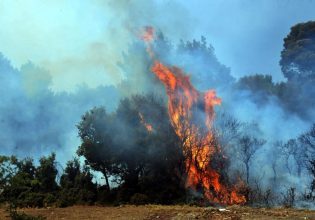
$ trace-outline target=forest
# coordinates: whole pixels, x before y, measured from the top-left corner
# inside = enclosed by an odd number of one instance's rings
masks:
[[[13,68],[4,56],[0,56],[0,94],[6,94],[0,104],[1,118],[1,144],[3,149],[29,149],[27,154],[0,156],[0,202],[10,204],[14,207],[65,207],[74,205],[169,204],[188,204],[202,206],[229,205],[236,204],[258,207],[273,207],[277,206],[313,208],[315,196],[315,61],[315,21],[295,24],[283,41],[283,49],[279,57],[281,70],[285,80],[275,83],[271,75],[258,73],[238,78],[233,77],[229,68],[218,60],[213,46],[203,36],[199,40],[172,42],[167,38],[167,33],[157,32],[150,45],[155,57],[176,73],[178,66],[188,75],[191,83],[202,95],[208,89],[215,89],[217,95],[223,102],[213,107],[213,123],[209,132],[206,127],[194,130],[206,117],[204,109],[206,103],[197,101],[192,108],[193,120],[187,124],[183,114],[174,121],[171,116],[169,88],[165,88],[151,72],[154,61],[148,54],[148,45],[141,40],[133,42],[124,53],[124,59],[119,65],[126,78],[116,86],[103,86],[95,88],[81,87],[77,93],[54,93],[49,88],[50,77],[47,72],[31,63],[26,64],[19,70]],[[66,134],[74,131],[80,139],[72,159],[58,161],[58,153],[67,141]],[[201,166],[197,159],[204,152],[202,147],[210,144],[212,152]],[[194,163],[197,180],[188,181],[192,172],[186,162]],[[191,145],[197,144],[197,153],[187,150],[187,139]],[[205,143],[201,137],[211,132],[211,143]],[[195,130],[199,133],[192,144],[191,134]],[[216,171],[215,175],[197,176],[209,171]],[[36,88],[32,79],[42,82]],[[178,131],[178,122],[186,125]],[[33,78],[28,82],[25,77],[33,74]],[[184,89],[178,91],[177,96],[184,94]],[[180,98],[173,103],[181,106]],[[220,182],[219,190],[213,180]],[[39,149],[47,156],[40,156]]]

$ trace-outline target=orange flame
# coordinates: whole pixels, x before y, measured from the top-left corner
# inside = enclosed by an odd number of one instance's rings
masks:
[[[144,27],[144,28],[141,34],[141,39],[146,42],[151,42],[154,38],[154,32],[155,32],[153,27],[149,26],[148,26]]]
[[[152,51],[151,45],[150,43],[154,40],[154,36],[155,32],[154,28],[150,26],[145,26],[141,32],[140,37],[146,44],[147,46],[146,51],[147,49],[147,52],[152,59],[154,56],[153,49]]]
[[[165,86],[169,100],[168,102],[169,116],[176,133],[182,142],[182,147],[186,161],[186,173],[187,171],[186,187],[197,191],[197,186],[201,186],[205,197],[210,201],[223,204],[239,204],[245,202],[245,197],[240,195],[234,190],[230,190],[220,182],[220,174],[209,165],[215,153],[221,152],[212,133],[212,124],[214,117],[214,105],[221,105],[221,99],[217,97],[214,90],[210,90],[203,94],[200,93],[191,85],[189,77],[184,74],[180,69],[175,67],[171,68],[166,67],[161,63],[156,60],[151,70]],[[205,123],[206,129],[199,125],[193,122],[193,109],[200,104],[200,102],[204,104],[204,110],[206,119]]]
[[[153,132],[153,126],[145,121],[144,116],[139,112],[140,121],[144,126],[149,133]]]
[[[193,87],[188,76],[180,69],[176,67],[169,68],[158,61],[155,61],[151,69],[158,79],[164,84],[168,98],[168,111],[171,123],[177,135],[180,139],[182,143],[182,148],[185,158],[186,171],[187,175],[186,182],[186,187],[195,190],[201,188],[205,197],[210,201],[223,204],[241,204],[246,201],[244,196],[238,194],[236,189],[230,189],[221,182],[221,178],[219,172],[212,168],[210,163],[216,153],[222,153],[212,132],[212,123],[214,119],[214,106],[221,104],[221,99],[217,97],[214,90],[210,90],[202,94]],[[149,42],[152,41],[154,36],[154,29],[150,27],[146,27],[142,38],[147,44],[147,50],[151,58],[155,58]],[[205,116],[204,126],[194,121],[194,112],[201,106]]]

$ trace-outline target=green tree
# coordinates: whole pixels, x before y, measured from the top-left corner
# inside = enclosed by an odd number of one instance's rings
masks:
[[[87,164],[97,171],[100,171],[104,176],[108,190],[110,190],[109,177],[112,173],[113,168],[115,156],[114,152],[115,152],[114,146],[111,139],[111,122],[112,120],[110,115],[108,115],[103,107],[94,108],[88,112],[83,116],[81,121],[78,125],[79,134],[82,143],[79,147],[77,152],[79,156],[84,156]]]
[[[184,68],[186,72],[190,73],[193,84],[197,86],[198,89],[203,91],[211,88],[226,87],[230,85],[235,80],[230,73],[230,69],[219,61],[217,57],[213,46],[207,42],[206,38],[202,36],[200,40],[195,40],[185,42],[181,40],[179,44],[178,43],[176,57],[172,59],[177,62],[172,65],[178,65]]]
[[[86,157],[86,163],[94,169],[103,173],[106,181],[106,184],[109,188],[109,176],[118,186],[120,191],[118,200],[124,201],[128,201],[132,195],[140,191],[142,193],[150,188],[149,185],[161,186],[154,192],[156,196],[165,186],[166,182],[172,187],[176,189],[180,189],[180,177],[182,158],[182,154],[178,139],[170,123],[164,100],[158,98],[152,95],[142,96],[137,95],[121,100],[116,112],[108,115],[103,107],[95,108],[84,115],[78,126],[80,138],[82,142],[78,150],[78,155]],[[158,185],[156,181],[160,181]]]
[[[35,178],[39,181],[40,187],[40,191],[45,193],[49,192],[53,192],[57,190],[58,186],[57,187],[56,179],[58,172],[56,165],[55,157],[56,157],[55,153],[52,153],[51,155],[47,157],[43,157],[39,159],[40,164],[37,168]]]
[[[310,22],[302,23],[298,24],[292,27],[290,32],[284,40],[284,48],[281,53],[281,58],[280,63],[282,71],[285,77],[289,80],[297,80],[295,79],[304,80],[315,80],[315,21],[308,21]]]
[[[5,186],[2,194],[6,201],[7,201],[20,206],[30,205],[32,204],[25,204],[24,202],[26,198],[29,195],[34,192],[35,189],[38,189],[38,181],[36,181],[35,176],[36,167],[35,167],[31,158],[26,158],[22,160],[19,160],[15,157],[11,157],[10,166],[15,166],[15,171],[8,180],[6,186]]]
[[[76,157],[74,160],[68,161],[65,169],[60,179],[60,184],[61,190],[59,193],[59,201],[61,206],[66,206],[76,204],[93,204],[96,199],[96,194],[97,188],[96,184],[92,182],[93,176],[91,173],[89,168],[86,166],[81,167],[79,160]]]

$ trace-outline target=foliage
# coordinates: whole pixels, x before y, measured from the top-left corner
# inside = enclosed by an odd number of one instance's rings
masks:
[[[286,84],[282,82],[283,83],[277,83],[275,84],[272,80],[272,76],[270,75],[254,74],[256,75],[245,76],[240,78],[236,84],[236,88],[248,90],[256,94],[260,95],[260,99],[261,98],[265,96],[272,95],[280,97],[282,97],[282,93],[286,90],[285,89]]]
[[[130,203],[137,205],[143,205],[147,203],[148,203],[149,199],[149,197],[147,195],[139,193],[135,193],[130,199]]]
[[[96,184],[92,182],[93,177],[90,170],[87,166],[81,167],[79,160],[76,158],[73,160],[68,162],[65,169],[64,173],[61,177],[60,182],[61,189],[58,196],[59,202],[58,200],[59,206],[63,207],[76,204],[93,204],[96,200],[96,196],[97,188]]]
[[[39,191],[42,192],[51,192],[56,191],[57,187],[56,178],[58,172],[56,167],[55,160],[56,155],[53,153],[48,157],[43,157],[39,160],[40,164],[37,168],[36,171],[35,177],[39,182]]]
[[[31,158],[27,158],[20,160],[14,157],[8,158],[2,161],[7,163],[7,167],[15,171],[10,173],[10,178],[7,178],[2,191],[1,196],[1,200],[9,202],[21,207],[43,207],[44,205],[48,205],[54,202],[54,193],[56,192],[57,188],[56,178],[57,170],[55,166],[55,155],[53,154],[48,157],[42,157],[40,160],[40,164],[37,168],[33,163],[33,161]]]
[[[149,191],[152,200],[158,202],[167,202],[168,199],[162,198],[165,194],[161,192],[171,188],[175,191],[169,194],[170,197],[177,197],[181,187],[181,165],[183,161],[182,152],[180,148],[178,139],[174,132],[168,119],[167,111],[162,100],[152,95],[142,96],[137,95],[121,100],[116,112],[110,115],[106,113],[105,108],[95,108],[83,116],[78,128],[82,143],[78,151],[78,155],[86,157],[86,163],[94,169],[102,172],[104,176],[109,190],[109,185],[108,176],[114,176],[114,182],[119,185],[119,191],[116,197],[122,202],[128,202],[131,196],[139,191],[144,192]],[[148,131],[146,125],[150,125],[153,129]]]
[[[234,82],[234,78],[230,75],[230,68],[220,63],[215,53],[214,47],[210,44],[209,44],[203,35],[200,40],[185,41],[181,40],[177,47],[176,52],[177,59],[176,60],[176,64],[184,68],[187,72],[191,74],[192,83],[197,86],[199,90],[203,91],[211,88],[226,87],[230,85]]]
[[[46,218],[42,216],[34,216],[28,215],[23,212],[22,213],[18,213],[15,206],[11,204],[9,208],[9,213],[12,220],[45,220]]]
[[[281,53],[281,58],[280,63],[284,76],[289,80],[297,80],[295,79],[304,80],[314,80],[315,78],[315,22],[311,20],[310,22],[302,23],[296,25],[291,28],[291,32],[289,34],[284,40],[284,48]]]

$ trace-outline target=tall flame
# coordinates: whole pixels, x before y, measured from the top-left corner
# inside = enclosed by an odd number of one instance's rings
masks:
[[[185,159],[185,166],[187,175],[186,182],[186,187],[196,191],[201,189],[204,195],[209,201],[222,204],[241,204],[246,201],[244,196],[238,194],[235,189],[230,189],[222,183],[219,172],[212,168],[211,161],[217,153],[221,153],[220,149],[213,133],[212,125],[214,118],[214,106],[221,104],[221,99],[216,96],[216,92],[212,90],[202,93],[196,90],[191,83],[189,78],[181,69],[174,67],[170,68],[155,60],[154,64],[151,69],[158,79],[164,84],[168,98],[168,111],[171,123],[177,135],[182,143],[182,148]],[[204,121],[200,124],[200,120],[196,120],[196,113],[200,108],[205,116]],[[147,42],[153,40],[153,27],[149,32],[143,35],[151,37],[143,37]],[[150,45],[148,51],[151,57],[154,58]]]

